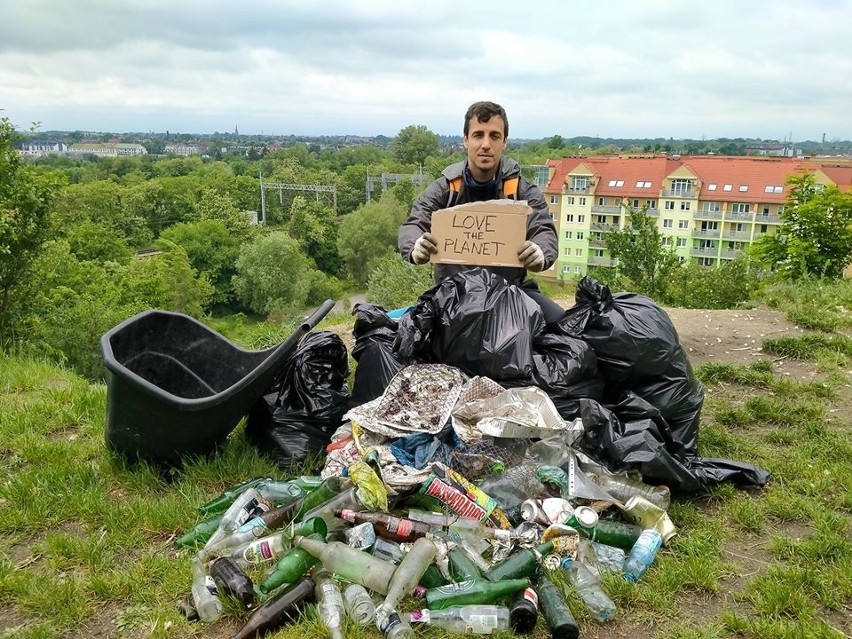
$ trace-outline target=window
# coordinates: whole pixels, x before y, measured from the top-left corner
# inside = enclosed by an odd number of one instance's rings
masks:
[[[783,192],[783,187],[781,186],[767,185],[764,192],[767,193],[779,194]]]
[[[636,184],[636,188],[651,188],[651,184],[653,184],[649,181],[637,181]]]
[[[586,204],[586,198],[584,197],[580,197],[579,200],[578,204],[581,206],[585,206]]]
[[[713,183],[709,183],[711,184],[708,184],[707,189],[709,191],[716,191],[717,187],[717,184]]]
[[[572,231],[566,231],[565,234],[565,239],[567,240],[571,240],[572,238]]]
[[[681,201],[680,205],[680,209],[686,211],[690,210],[690,205],[692,204],[688,201]]]
[[[727,192],[733,191],[732,190],[732,184],[726,184],[723,186],[723,190]]]
[[[575,256],[582,256],[583,254],[583,249],[581,248],[576,248],[575,251]]]
[[[739,191],[742,192],[747,192],[748,190],[748,185],[740,185],[739,187]]]
[[[562,269],[562,273],[570,273],[571,269],[571,266],[569,265],[563,265],[561,271]]]
[[[604,224],[606,224],[606,216],[604,215],[597,215],[596,218],[597,223]]]
[[[664,219],[663,222],[663,228],[672,228],[673,226],[673,219]]]
[[[667,200],[666,202],[665,200],[665,209],[668,210],[674,210],[675,206],[675,205],[674,201]]]
[[[551,195],[550,198],[550,203],[552,204],[556,204],[560,201],[559,200],[558,196],[554,195]]]
[[[767,216],[770,214],[770,207],[768,206],[763,206],[762,211],[762,215]]]
[[[677,247],[680,248],[686,247],[687,243],[687,239],[682,237],[677,239]]]
[[[566,222],[568,223],[572,223],[574,220],[574,215],[572,214],[566,214]]]
[[[598,200],[598,205],[600,206],[604,206],[606,202],[605,198],[603,197],[599,197]]]
[[[576,191],[586,191],[589,186],[589,176],[571,176],[571,184],[570,189]]]
[[[647,200],[646,203],[648,209],[656,210],[657,208],[657,201],[655,200]]]
[[[768,225],[766,224],[761,224],[760,227],[760,232],[763,233],[767,233],[768,231]]]
[[[689,193],[691,189],[692,184],[692,180],[690,179],[677,178],[672,180],[672,186],[671,190],[674,195],[684,195]]]
[[[732,213],[750,213],[750,205],[747,203],[734,203],[732,206]]]
[[[611,180],[608,182],[608,186],[618,188],[623,187],[625,181],[621,180]]]
[[[698,264],[702,266],[712,266],[714,265],[714,261],[712,258],[702,257],[698,259]]]
[[[662,240],[662,244],[665,246],[671,246],[672,242],[672,240],[671,236],[665,236]]]
[[[704,202],[702,211],[708,213],[713,213],[718,212],[722,209],[719,202]]]
[[[577,265],[575,265],[574,268],[574,273],[577,274],[581,273],[581,266]]]
[[[574,205],[575,201],[575,200],[574,196],[570,196],[566,197],[566,204],[570,205]]]
[[[576,239],[579,240],[583,240],[584,238],[584,232],[582,231],[578,231],[576,235]]]
[[[637,209],[639,208],[639,200],[637,199],[633,199],[631,204],[632,206],[632,208]]]
[[[737,223],[733,225],[733,230],[738,233],[741,233],[746,231],[746,224],[742,223]]]
[[[718,231],[718,224],[720,223],[713,221],[715,222],[701,222],[701,231]]]
[[[778,210],[779,211],[777,211],[779,215],[784,212],[785,208],[785,205],[779,205]]]
[[[578,216],[578,223],[585,223],[585,215],[583,214],[579,215]]]
[[[682,230],[688,229],[689,227],[689,220],[679,220],[678,223],[678,228]]]

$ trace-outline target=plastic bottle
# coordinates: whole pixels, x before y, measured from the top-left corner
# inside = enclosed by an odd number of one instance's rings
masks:
[[[531,588],[526,588],[514,598],[509,607],[509,623],[513,631],[517,634],[528,634],[533,631],[537,623],[539,598],[535,590]]]
[[[240,494],[222,516],[219,527],[206,543],[205,549],[213,547],[255,515],[259,509],[264,511],[268,509],[269,502],[263,499],[259,493],[254,488],[250,487]]]
[[[348,585],[343,591],[343,596],[347,614],[357,624],[361,626],[367,626],[373,623],[376,617],[376,608],[368,592],[362,585],[353,583]]]
[[[364,552],[352,548],[341,542],[334,542],[326,543],[317,539],[313,539],[300,536],[296,538],[294,543],[322,561],[323,566],[344,580],[360,584],[371,590],[383,595],[387,594],[389,581],[397,568],[394,564],[376,558]]]
[[[412,629],[408,622],[395,611],[385,615],[379,615],[377,610],[376,625],[384,639],[414,639],[414,634]]]
[[[302,548],[294,547],[287,552],[284,556],[280,558],[274,570],[264,580],[259,587],[260,592],[266,594],[285,584],[297,582],[311,567],[319,563],[318,559]]]
[[[619,548],[591,541],[591,545],[601,570],[612,572],[622,572],[626,556],[625,551]]]
[[[387,615],[395,610],[404,597],[412,593],[426,570],[433,562],[437,554],[437,548],[430,538],[422,538],[417,540],[396,569],[389,583],[386,598],[378,608]]]
[[[439,610],[455,605],[480,604],[489,604],[530,586],[529,579],[508,579],[494,582],[483,579],[478,580],[471,580],[429,589],[424,592],[428,608],[432,610]]]
[[[343,639],[343,625],[345,614],[345,607],[342,594],[331,573],[326,568],[315,571],[313,577],[316,584],[315,589],[318,617],[328,629],[333,639]]]
[[[505,559],[496,564],[483,573],[483,577],[491,581],[499,581],[505,579],[514,579],[532,576],[536,572],[541,558],[552,551],[554,543],[550,541],[536,547],[535,549],[527,548],[518,549]]]
[[[538,589],[542,612],[551,633],[551,639],[579,639],[579,627],[568,606],[563,593],[543,571],[538,577]]]
[[[433,610],[425,609],[412,612],[410,616],[412,622],[427,624],[455,633],[491,634],[509,629],[509,610],[505,607],[493,605],[469,605],[467,606],[455,606],[442,610]]]
[[[624,563],[623,571],[625,579],[634,582],[638,581],[642,577],[654,560],[657,552],[662,544],[662,535],[655,529],[646,529],[641,534],[639,538],[634,545]]]
[[[220,557],[212,562],[210,566],[210,574],[216,584],[219,593],[230,596],[239,601],[246,607],[251,607],[255,599],[254,587],[252,581],[234,560],[228,557]]]
[[[263,477],[255,477],[225,490],[217,497],[198,507],[199,514],[207,516],[225,512],[232,503],[248,488],[253,487],[259,483],[268,479]]]
[[[601,588],[599,577],[592,572],[582,563],[565,557],[562,562],[562,567],[567,575],[570,582],[574,587],[595,619],[601,622],[612,620],[616,613],[616,606]]]
[[[589,473],[587,476],[613,497],[624,504],[633,496],[639,496],[643,497],[663,510],[667,510],[670,504],[671,495],[670,490],[667,486],[654,486],[620,475],[611,475],[603,473]]]
[[[175,548],[196,547],[204,545],[215,532],[218,528],[222,518],[221,513],[201,521],[179,538],[173,544]]]
[[[200,619],[206,622],[213,622],[222,615],[222,604],[213,578],[207,574],[203,563],[199,558],[195,557],[192,562],[193,580],[191,591],[194,606]]]
[[[250,639],[261,633],[267,632],[299,617],[300,612],[306,604],[314,599],[315,589],[315,583],[312,578],[306,577],[297,583],[277,593],[254,611],[243,626],[231,639]]]
[[[348,522],[356,524],[371,523],[377,535],[393,541],[406,542],[421,538],[430,532],[431,528],[428,524],[394,516],[384,513],[376,513],[344,509],[334,512],[336,516]]]

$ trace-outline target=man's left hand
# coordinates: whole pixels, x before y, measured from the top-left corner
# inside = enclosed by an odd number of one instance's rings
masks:
[[[535,243],[531,241],[525,241],[520,247],[518,251],[518,258],[526,269],[535,272],[539,272],[545,269],[545,259],[542,249]]]

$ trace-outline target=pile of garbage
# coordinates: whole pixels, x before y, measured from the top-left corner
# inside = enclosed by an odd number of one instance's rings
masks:
[[[312,603],[333,638],[342,637],[345,617],[360,625],[375,624],[386,638],[411,637],[411,624],[431,624],[453,632],[487,634],[511,628],[519,635],[533,631],[540,613],[554,637],[578,637],[579,631],[554,572],[575,589],[593,617],[602,623],[615,618],[616,607],[601,585],[600,574],[611,570],[637,582],[676,531],[667,511],[672,493],[695,493],[720,482],[762,487],[770,477],[764,470],[745,463],[697,456],[698,427],[704,395],[666,313],[649,298],[627,293],[615,294],[588,277],[580,281],[576,303],[556,326],[546,326],[539,307],[518,288],[483,269],[471,269],[433,287],[399,318],[370,303],[355,306],[353,357],[358,361],[352,392],[347,389],[347,351],[339,337],[326,331],[306,336],[287,371],[251,411],[246,431],[252,442],[285,470],[319,450],[327,454],[320,476],[279,481],[255,477],[200,508],[206,518],[176,543],[194,549],[192,599],[185,611],[209,622],[221,616],[224,597],[253,612],[235,638],[243,639],[292,620]]]

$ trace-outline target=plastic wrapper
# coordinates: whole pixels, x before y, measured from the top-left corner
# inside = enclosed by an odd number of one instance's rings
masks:
[[[578,283],[575,306],[567,310],[559,325],[559,330],[568,335],[581,338],[591,345],[597,357],[598,367],[606,382],[605,402],[618,403],[627,391],[632,391],[657,408],[668,425],[671,439],[667,450],[681,460],[697,454],[697,437],[704,394],[703,387],[695,377],[686,354],[681,345],[675,328],[665,311],[650,298],[632,293],[620,293],[613,295],[607,287],[586,276]]]
[[[361,505],[368,511],[388,512],[388,491],[380,478],[365,461],[359,460],[350,465],[347,469],[349,477],[357,487],[356,496]]]
[[[421,296],[412,311],[400,319],[394,348],[397,355],[403,359],[414,358],[456,366],[470,376],[481,375],[499,381],[506,379],[530,379],[534,367],[533,352],[534,337],[546,329],[540,307],[516,286],[510,285],[501,276],[482,268],[471,268],[444,280]]]
[[[376,542],[377,537],[372,522],[365,522],[344,530],[343,535],[346,542],[349,546],[362,550],[370,549]]]
[[[329,443],[331,435],[339,426],[349,397],[347,382],[348,370],[348,353],[345,345],[339,336],[329,331],[320,331],[306,335],[296,349],[293,360],[283,375],[278,389],[258,400],[250,412],[245,432],[248,439],[258,450],[274,459],[283,470],[294,464],[303,462],[309,455],[320,451]]]
[[[410,362],[405,361],[394,352],[393,347],[396,337],[398,324],[396,320],[389,317],[382,307],[370,304],[356,304],[351,312],[355,317],[353,332],[354,342],[352,356],[358,364],[355,371],[352,394],[352,401],[357,404],[362,404],[382,395],[393,377]]]

